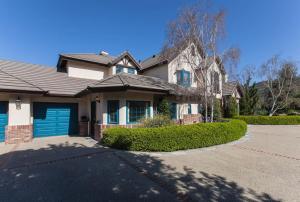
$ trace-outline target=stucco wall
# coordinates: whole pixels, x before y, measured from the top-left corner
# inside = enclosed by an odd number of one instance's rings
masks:
[[[29,97],[20,96],[21,102],[20,108],[17,108],[16,102],[17,96],[10,96],[9,100],[8,109],[9,116],[8,117],[8,125],[12,126],[15,125],[29,125],[31,124],[31,120],[30,116],[31,112],[31,102]]]
[[[72,77],[81,78],[87,79],[100,80],[109,75],[109,68],[104,66],[88,63],[81,62],[75,61],[68,61],[67,66],[67,68],[68,76]]]
[[[168,64],[164,64],[166,65],[162,65],[157,67],[151,68],[148,70],[144,72],[143,71],[143,75],[151,76],[160,78],[166,81],[168,81],[168,75],[169,77],[168,70]]]

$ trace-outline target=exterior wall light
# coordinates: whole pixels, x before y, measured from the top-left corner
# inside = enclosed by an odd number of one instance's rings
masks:
[[[96,96],[95,101],[98,103],[100,103],[101,100],[99,96]]]
[[[21,103],[22,101],[20,97],[18,96],[15,102],[16,104],[16,109],[19,110],[21,109]]]

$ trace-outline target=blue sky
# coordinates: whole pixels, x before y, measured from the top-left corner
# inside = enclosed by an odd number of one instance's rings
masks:
[[[59,53],[83,53],[87,52],[97,53],[102,50],[107,50],[111,55],[116,55],[125,50],[129,50],[138,59],[144,59],[159,51],[164,41],[167,22],[175,18],[181,6],[190,4],[196,1],[170,0],[153,0],[149,1],[133,0],[124,1],[118,0],[68,0],[17,0],[0,0],[0,58],[55,66]],[[286,58],[300,61],[300,1],[296,0],[215,0],[215,6],[226,9],[227,15],[226,23],[227,31],[226,38],[222,43],[222,47],[238,46],[241,50],[241,59],[239,65],[240,69],[249,64],[258,65],[274,54],[280,54]]]

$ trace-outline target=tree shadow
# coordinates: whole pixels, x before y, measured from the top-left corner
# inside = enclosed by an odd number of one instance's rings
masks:
[[[253,190],[243,188],[235,182],[228,180],[224,177],[203,172],[196,172],[191,168],[186,167],[180,172],[170,165],[165,164],[161,159],[149,155],[115,150],[105,148],[99,145],[92,147],[88,147],[83,144],[75,143],[63,143],[48,145],[48,147],[35,150],[32,149],[7,153],[0,156],[0,201],[281,201],[273,199],[268,193],[258,193]]]

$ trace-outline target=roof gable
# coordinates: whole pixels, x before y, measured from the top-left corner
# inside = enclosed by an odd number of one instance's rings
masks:
[[[141,66],[140,65],[128,51],[123,52],[120,56],[117,57],[108,64],[111,66],[115,65],[123,59],[126,59],[131,62],[139,69],[141,69]]]

